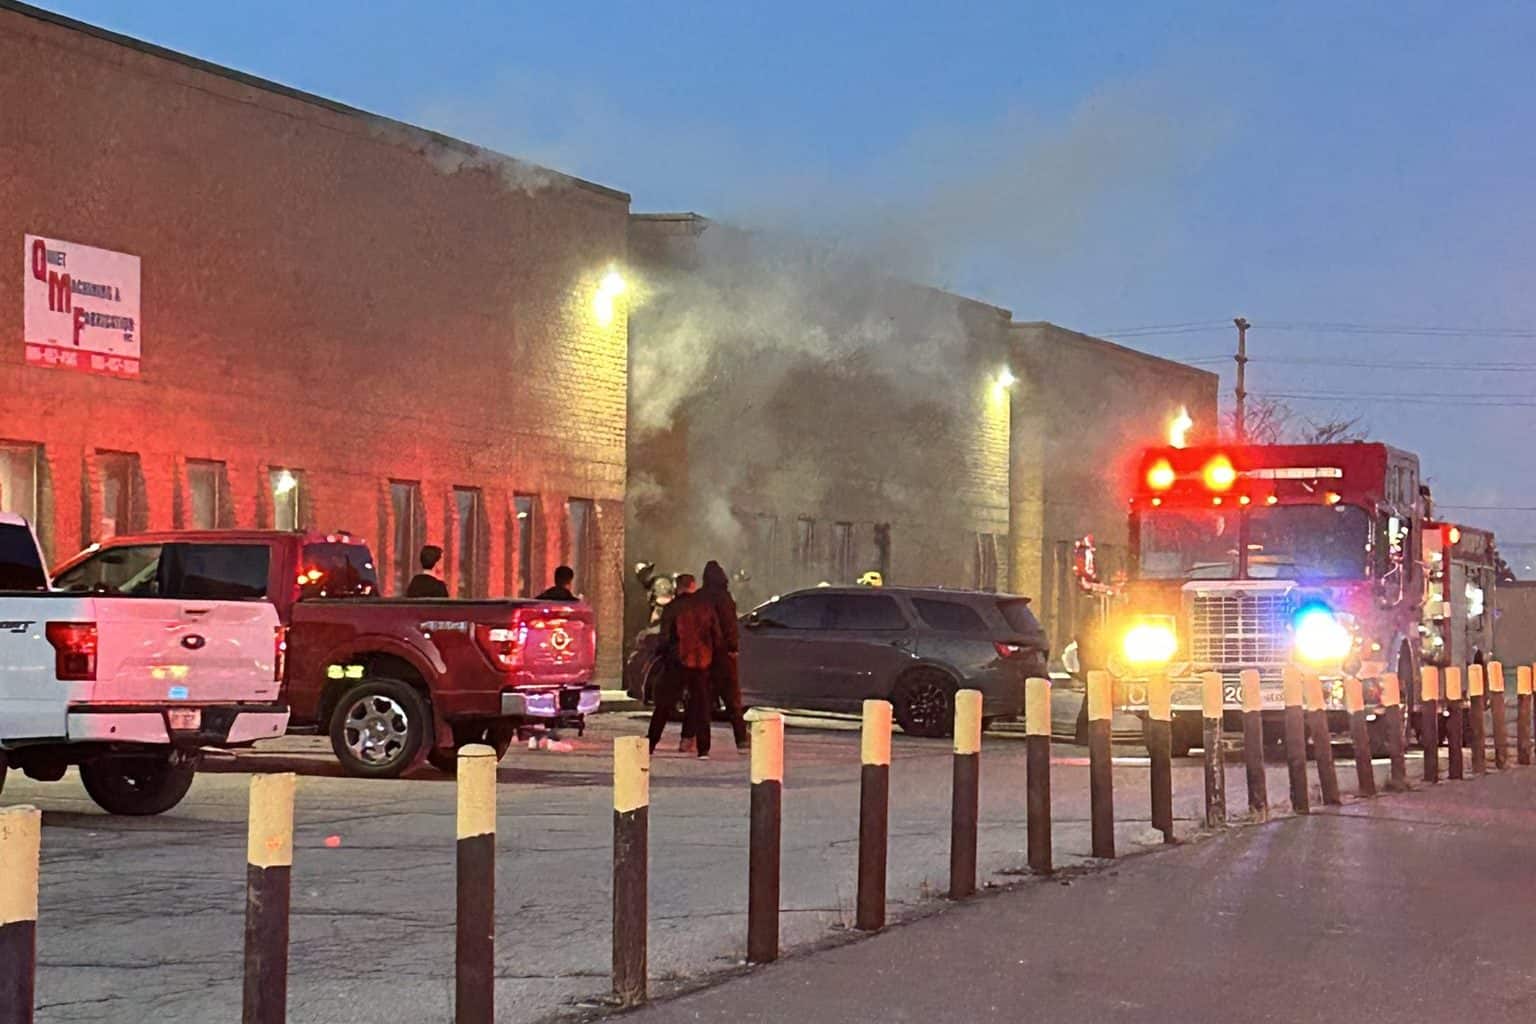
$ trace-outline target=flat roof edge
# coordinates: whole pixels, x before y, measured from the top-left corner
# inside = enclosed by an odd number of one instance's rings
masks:
[[[174,50],[15,0],[0,0],[0,11],[7,11],[128,48],[267,92],[344,115],[383,123],[391,127],[423,136],[424,140],[479,156],[486,155],[545,172],[571,185],[629,203],[632,198],[629,193],[403,121],[385,116]]]

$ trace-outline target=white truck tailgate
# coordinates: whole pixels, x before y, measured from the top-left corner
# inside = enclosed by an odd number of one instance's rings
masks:
[[[95,601],[99,635],[98,671],[85,699],[92,703],[170,703],[275,702],[280,684],[274,677],[278,620],[273,606],[261,601],[186,601],[113,597]]]

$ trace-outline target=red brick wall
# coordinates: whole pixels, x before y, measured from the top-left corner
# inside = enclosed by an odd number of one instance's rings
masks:
[[[484,578],[492,595],[516,586],[509,558],[512,492],[539,494],[542,523],[535,563],[541,574],[565,558],[565,499],[578,496],[599,502],[597,562],[615,577],[578,583],[596,601],[602,637],[618,638],[623,519],[627,319],[622,299],[611,324],[598,323],[592,300],[601,276],[625,260],[628,199],[623,194],[516,164],[392,122],[286,94],[21,13],[0,8],[0,421],[0,440],[41,443],[46,463],[43,524],[55,559],[92,538],[101,513],[95,452],[111,449],[139,454],[146,526],[167,529],[189,517],[185,459],[224,460],[236,526],[270,525],[269,467],[303,470],[304,507],[315,527],[348,529],[372,540],[388,579],[389,480],[421,481],[428,541],[450,547],[454,486],[481,488],[486,528]],[[30,233],[137,255],[142,259],[142,377],[132,382],[23,365],[22,317],[23,234]],[[617,645],[604,643],[603,669],[617,674]]]

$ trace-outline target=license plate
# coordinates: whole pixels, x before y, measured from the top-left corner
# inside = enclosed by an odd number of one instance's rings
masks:
[[[169,728],[178,731],[197,731],[201,725],[201,709],[176,709],[167,711]]]

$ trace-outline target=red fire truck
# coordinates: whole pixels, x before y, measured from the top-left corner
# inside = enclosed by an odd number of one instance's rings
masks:
[[[1147,679],[1164,672],[1173,681],[1174,747],[1179,754],[1200,743],[1201,672],[1216,670],[1223,678],[1228,731],[1240,729],[1240,671],[1260,671],[1266,740],[1281,736],[1282,668],[1298,662],[1321,675],[1333,729],[1347,731],[1342,680],[1349,673],[1363,680],[1374,746],[1385,746],[1384,720],[1378,719],[1381,675],[1397,672],[1406,704],[1417,700],[1419,664],[1471,655],[1448,640],[1437,649],[1431,635],[1436,625],[1465,630],[1466,575],[1453,562],[1473,532],[1462,530],[1445,548],[1454,556],[1436,606],[1428,591],[1438,573],[1427,540],[1449,541],[1455,528],[1430,522],[1417,456],[1382,444],[1352,443],[1321,445],[1238,445],[1148,449],[1140,458],[1130,504],[1130,568],[1105,601],[1105,613],[1079,646],[1082,665],[1108,668],[1115,679],[1118,704],[1144,715]],[[1491,579],[1474,620],[1491,619]],[[1105,590],[1088,572],[1083,583]]]

